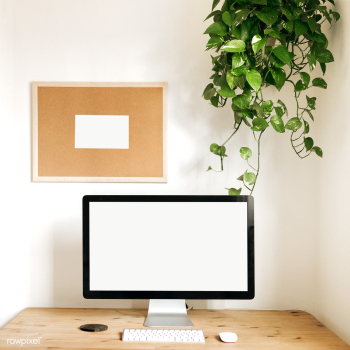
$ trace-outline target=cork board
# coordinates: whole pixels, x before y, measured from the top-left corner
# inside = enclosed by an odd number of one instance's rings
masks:
[[[32,82],[33,112],[33,182],[167,182],[166,165],[166,109],[167,83],[66,83]],[[78,146],[77,136],[83,130],[77,120],[87,120],[88,117],[97,123],[110,119],[117,121],[123,119],[123,137],[127,137],[127,142],[122,142],[124,146],[108,146],[104,147],[104,139],[110,138],[113,145],[114,131],[105,127],[106,136],[100,137],[101,146]],[[93,137],[95,132],[93,125],[89,132]],[[89,137],[85,137],[84,145],[89,142]],[[120,137],[116,129],[116,138]]]

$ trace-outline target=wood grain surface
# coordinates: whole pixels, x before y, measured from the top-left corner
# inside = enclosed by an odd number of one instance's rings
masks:
[[[122,333],[124,328],[142,328],[147,313],[146,309],[75,309],[53,308],[27,308],[0,330],[0,349],[15,349],[17,345],[7,345],[7,339],[36,338],[42,337],[39,345],[26,345],[17,348],[60,349],[217,349],[273,350],[277,349],[290,350],[294,349],[303,350],[313,349],[318,350],[334,349],[343,350],[350,350],[350,346],[348,345],[309,314],[301,311],[260,311],[252,310],[248,311],[228,310],[191,310],[187,313],[194,323],[194,329],[203,329],[206,340],[206,344],[152,343],[154,342],[134,343],[121,341]],[[87,323],[100,323],[108,325],[108,331],[97,333],[87,333],[79,330],[80,325]],[[225,331],[235,332],[238,336],[238,341],[234,343],[222,343],[217,333]]]

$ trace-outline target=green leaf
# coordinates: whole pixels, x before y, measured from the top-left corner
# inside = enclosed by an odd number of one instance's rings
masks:
[[[226,77],[224,73],[224,71],[222,75],[216,75],[214,79],[213,78],[213,83],[217,86],[221,86],[226,84]]]
[[[237,86],[241,89],[243,90],[245,87],[245,83],[246,79],[245,76],[239,76],[241,77],[235,76],[234,78],[234,82],[235,86]],[[233,72],[235,72],[234,70]]]
[[[261,118],[256,118],[252,120],[253,127],[251,129],[254,131],[260,131],[264,130],[269,126],[265,119]]]
[[[242,109],[244,109],[248,108],[252,99],[252,94],[250,90],[249,89],[245,89],[242,94],[237,96],[233,98],[232,102],[238,107]]]
[[[281,89],[285,83],[286,79],[286,75],[285,71],[281,68],[271,68],[271,73],[275,81],[275,85],[278,90],[282,90]]]
[[[241,66],[233,70],[233,74],[238,77],[240,77],[247,74],[248,72],[248,70],[246,66],[244,65],[242,66]]]
[[[272,112],[273,103],[272,100],[267,100],[269,101],[264,101],[261,105],[262,111],[266,114],[271,114]]]
[[[253,56],[248,53],[247,54],[247,66],[248,68],[252,68],[257,66],[256,63],[256,62]]]
[[[240,9],[236,11],[236,14],[232,22],[231,28],[233,32],[234,31],[236,27],[244,21],[248,16],[251,12],[251,10],[247,9]]]
[[[288,51],[287,47],[283,46],[284,45],[281,45],[274,47],[273,52],[274,55],[282,61],[290,66],[290,63],[292,59],[291,53],[289,52]]]
[[[284,115],[284,111],[283,111],[282,107],[274,107],[276,113],[278,117],[282,117]]]
[[[220,0],[213,0],[212,9],[213,11],[215,7],[219,4]]]
[[[222,36],[224,36],[228,34],[228,26],[222,22],[221,21],[212,24],[208,27],[204,33],[205,34],[216,34]]]
[[[254,117],[253,113],[248,109],[245,109],[241,111],[243,115],[251,119],[255,118]]]
[[[340,14],[338,12],[332,11],[332,13],[331,13],[333,17],[336,22],[340,19]]]
[[[308,137],[304,139],[305,147],[305,148],[307,152],[312,149],[312,148],[314,144],[314,142],[312,138],[310,137]]]
[[[307,21],[308,23],[308,25],[312,33],[316,30],[317,24],[316,20],[312,17],[309,17]]]
[[[224,41],[222,37],[218,36],[217,36],[210,38],[206,46],[206,50],[211,50],[209,49],[215,48],[221,45],[223,42]]]
[[[315,57],[318,62],[323,63],[327,63],[334,62],[334,58],[331,52],[328,50],[324,48],[320,48],[322,49],[317,49],[315,52]]]
[[[269,36],[280,40],[281,38],[281,36],[279,30],[277,26],[273,26],[277,28],[274,28],[276,29],[270,28],[265,29],[264,34],[268,35]]]
[[[310,129],[309,128],[309,123],[308,122],[304,120],[304,134],[308,134]]]
[[[203,92],[203,96],[202,94],[203,97],[205,93],[214,87],[215,86],[211,83],[207,85]]]
[[[289,21],[290,21],[294,20],[294,16],[291,11],[290,11],[286,8],[285,7],[281,7],[280,9],[282,13],[286,16]]]
[[[260,105],[255,101],[253,104],[252,108],[254,109],[252,110],[255,110],[257,116],[261,118],[265,118],[265,114],[264,114]]]
[[[252,152],[250,148],[246,147],[241,147],[240,150],[240,155],[242,159],[247,160],[252,156]]]
[[[227,71],[226,75],[226,79],[227,83],[231,90],[235,87],[234,82],[234,77],[232,73],[230,72],[232,71]]]
[[[219,55],[214,57],[212,56],[211,55],[212,61],[212,63],[213,65],[217,63],[218,59],[221,58],[221,55]]]
[[[227,11],[225,11],[222,15],[222,19],[225,24],[229,26],[231,25],[231,17],[229,12]]]
[[[255,54],[261,49],[265,46],[268,40],[269,39],[265,37],[263,38],[259,35],[255,35],[252,40],[252,47],[253,51]]]
[[[298,119],[300,118],[295,117],[290,119],[285,126],[286,129],[290,130],[295,131],[301,128],[302,124],[302,122]]]
[[[232,69],[235,69],[241,67],[245,62],[243,58],[239,53],[235,53],[232,57]]]
[[[314,33],[308,32],[308,34],[306,36],[310,37],[313,41],[315,41],[319,44],[318,47],[319,48],[326,48],[328,44],[328,41],[326,36],[322,33],[321,34],[317,33],[320,32],[316,30]]]
[[[203,96],[205,100],[210,100],[212,96],[213,97],[216,93],[216,91],[213,84],[208,84],[203,93]]]
[[[244,174],[244,181],[250,185],[253,185],[256,181],[256,176],[255,174],[251,172],[249,173],[246,171]]]
[[[210,152],[215,153],[213,154],[217,154],[219,152],[220,148],[220,146],[218,144],[214,143],[210,145]]]
[[[306,111],[311,119],[312,119],[313,122],[314,120],[314,118],[310,110],[306,110]]]
[[[304,72],[300,72],[299,74],[300,74],[302,80],[306,86],[307,88],[309,85],[310,79],[310,75],[308,73]]]
[[[210,165],[206,171],[208,171],[213,170],[211,166]]]
[[[228,98],[235,97],[236,95],[235,91],[230,88],[227,84],[223,84],[221,87],[221,89],[217,91],[217,92],[220,96]]]
[[[318,87],[325,89],[327,89],[327,83],[323,80],[325,79],[319,78],[315,78],[312,82],[313,86]]]
[[[294,91],[297,92],[299,92],[304,90],[308,87],[306,86],[305,85],[302,80],[299,80],[295,85]]]
[[[306,56],[308,60],[311,72],[312,71],[312,69],[313,71],[316,66],[317,60],[316,62],[316,57],[313,55],[310,54]]]
[[[233,32],[233,33],[235,37],[244,41],[251,41],[253,36],[259,32],[258,22],[258,18],[254,16],[248,18],[241,23]]]
[[[240,113],[240,109],[238,109],[238,107],[233,104],[231,105],[233,106],[231,106],[234,111],[234,116],[235,122],[236,124],[240,124],[242,122],[243,116],[241,112]],[[235,107],[236,109],[236,110],[234,109]]]
[[[267,0],[251,0],[252,3],[255,4],[263,5],[267,5]]]
[[[245,117],[243,114],[242,119],[247,126],[250,127],[252,126],[246,117],[246,115]]]
[[[262,83],[262,78],[260,74],[255,67],[251,71],[246,74],[246,76],[247,80],[250,85],[256,92],[259,91],[260,88]]]
[[[224,0],[224,2],[221,8],[221,11],[224,12],[229,10],[229,0]]]
[[[224,153],[226,153],[226,149],[225,146],[219,146],[218,144],[214,143],[210,145],[210,151],[214,154],[223,157],[228,156]]]
[[[237,178],[237,180],[242,181],[244,180],[244,174],[242,175],[241,176]]]
[[[326,6],[318,6],[317,8],[326,18],[331,25],[332,21],[331,18],[329,14]]]
[[[298,18],[303,12],[304,11],[300,8],[296,6],[292,3],[290,3],[290,7],[293,13],[295,18]]]
[[[322,149],[316,146],[312,148],[311,151],[316,153],[318,156],[322,158],[323,157],[323,153]]]
[[[234,188],[230,188],[228,191],[228,194],[233,196],[237,196],[241,194],[242,188],[238,189],[238,190]]]
[[[272,126],[276,131],[280,133],[284,133],[285,131],[284,123],[283,122],[282,118],[276,115],[277,116],[272,116],[270,121]]]
[[[321,69],[323,73],[324,76],[326,72],[326,64],[324,63],[320,63]]]
[[[280,7],[284,5],[283,0],[267,0],[267,5],[271,7]]]
[[[306,33],[308,29],[308,25],[305,23],[298,20],[296,20],[295,23],[295,36],[298,37]]]
[[[244,52],[245,50],[246,45],[245,45],[244,41],[240,40],[232,40],[228,42],[222,47],[222,50],[229,52]]]
[[[316,97],[311,98],[307,96],[306,97],[308,106],[313,110],[315,110],[316,106]]]
[[[217,95],[212,97],[211,97],[210,101],[213,106],[217,108],[218,108],[219,100],[219,96]]]
[[[205,100],[209,100],[216,94],[216,90],[214,89],[215,88],[211,89],[204,93],[204,98]]]
[[[290,34],[293,30],[294,26],[294,21],[287,21],[289,22],[282,21],[282,25]]]
[[[260,20],[268,25],[272,25],[277,21],[278,15],[278,11],[274,9],[267,7],[265,7],[260,11],[255,10],[254,13]]]
[[[276,68],[280,68],[282,67],[287,63],[285,63],[279,59],[273,54],[271,54],[270,57],[270,61]]]
[[[204,21],[205,21],[210,18],[218,14],[221,14],[221,11],[219,10],[218,10],[211,12],[206,18]]]
[[[278,100],[277,103],[281,105],[283,107],[284,111],[288,117],[288,111],[286,105],[280,100]]]

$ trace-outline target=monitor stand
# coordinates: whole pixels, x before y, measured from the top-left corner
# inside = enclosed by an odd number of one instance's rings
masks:
[[[186,305],[185,300],[173,299],[150,299],[148,313],[144,326],[149,327],[193,327],[194,325],[191,321],[187,315]]]

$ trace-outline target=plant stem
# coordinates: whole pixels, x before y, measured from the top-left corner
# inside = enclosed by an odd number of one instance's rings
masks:
[[[257,171],[257,169],[256,169],[250,164],[248,159],[247,158],[247,162],[250,167],[254,170]]]
[[[234,132],[230,135],[230,137],[221,145],[223,146],[232,138],[239,129],[240,126],[242,122],[242,120],[238,125]]]
[[[232,138],[239,129],[242,122],[242,119],[241,122],[240,122],[235,130],[230,136],[221,146],[222,147]],[[224,169],[223,166],[223,162],[224,158],[225,157],[221,156],[221,152],[220,150],[220,155],[221,167],[221,171],[225,170]]]
[[[305,149],[305,145],[299,152],[296,153],[299,154]]]
[[[255,188],[256,183],[259,175],[260,169],[260,147],[261,137],[264,131],[262,131],[259,136],[258,141],[258,167],[256,171],[257,171],[256,178],[250,194],[251,195],[252,195]]]
[[[252,189],[250,189],[245,183],[243,179],[243,183],[246,188],[250,191],[252,191]]]
[[[296,147],[300,147],[298,146],[304,145],[304,142],[303,142],[301,144],[294,146]]]

